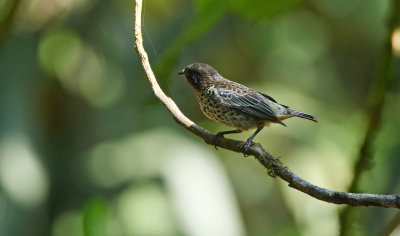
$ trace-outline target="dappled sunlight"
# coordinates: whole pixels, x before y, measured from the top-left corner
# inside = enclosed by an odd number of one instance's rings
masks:
[[[72,212],[65,212],[56,218],[56,219],[53,225],[52,231],[52,235],[55,236],[84,236],[83,229],[83,219],[82,215],[78,212],[70,211]]]
[[[4,137],[0,139],[0,181],[1,185],[8,197],[23,207],[37,207],[38,205],[43,204],[47,197],[49,185],[47,177],[47,174],[38,157],[32,149],[26,137],[20,134],[12,134],[5,138]]]
[[[394,54],[398,57],[400,57],[400,28],[398,28],[393,32],[392,36],[391,41],[392,39],[392,49]]]
[[[118,141],[102,143],[93,148],[88,155],[88,172],[94,183],[102,187],[112,187],[136,178],[152,178],[160,175],[160,169],[164,159],[160,160],[159,156],[165,151],[158,148],[154,148],[154,145],[150,139],[145,137],[144,134],[140,135],[134,134]]]
[[[98,0],[21,0],[21,6],[19,10],[17,15],[18,19],[17,24],[17,28],[22,31],[31,31],[38,30],[41,28],[54,21],[63,21],[69,15],[75,11],[83,11],[93,6],[93,4]]]
[[[176,235],[178,232],[172,209],[168,201],[168,197],[163,189],[156,184],[149,183],[142,186],[138,185],[134,185],[126,189],[121,195],[117,201],[117,216],[121,224],[123,235]]]
[[[244,230],[237,204],[230,185],[221,165],[217,162],[213,153],[208,150],[209,146],[203,146],[191,141],[169,129],[152,130],[141,134],[134,134],[119,140],[98,145],[88,154],[88,170],[93,181],[99,186],[105,188],[115,187],[125,183],[133,183],[117,199],[117,214],[120,220],[125,235],[140,235],[144,232],[153,232],[152,235],[174,235],[177,231],[178,224],[188,235],[244,235]],[[166,183],[164,187],[158,183],[156,179]]]
[[[311,148],[307,148],[299,146],[290,155],[284,157],[285,163],[297,174],[302,178],[316,185],[321,187],[338,191],[346,191],[351,177],[351,172],[349,156],[338,145],[317,139],[317,143],[315,147]],[[322,203],[315,199],[287,187],[286,182],[281,182],[281,190],[286,203],[289,207],[298,223],[304,227],[302,231],[304,235],[335,235],[338,230],[337,219],[337,213],[341,206],[330,204]]]
[[[163,169],[163,174],[166,179],[166,183],[173,202],[175,206],[183,228],[187,235],[233,235],[244,235],[243,223],[239,214],[237,203],[227,178],[220,163],[216,161],[215,156],[209,151],[194,144],[187,143],[178,143],[177,147],[165,156],[168,160]]]
[[[76,86],[72,79],[74,72],[80,64],[80,58],[82,57],[83,43],[76,31],[69,29],[58,29],[47,32],[40,41],[38,54],[40,65],[45,69],[48,74],[53,75],[59,78],[64,86],[69,90],[74,91]]]
[[[105,57],[83,42],[79,35],[74,31],[70,29],[57,29],[48,31],[40,41],[38,54],[40,65],[49,75],[54,76],[59,79],[64,88],[71,93],[82,96],[91,105],[98,108],[106,108],[111,106],[120,101],[124,93],[125,77],[123,73],[119,67],[111,62],[108,62]]]

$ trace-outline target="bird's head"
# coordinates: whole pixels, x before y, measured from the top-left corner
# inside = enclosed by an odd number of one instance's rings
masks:
[[[182,75],[184,75],[191,86],[197,91],[199,91],[205,89],[211,85],[213,81],[218,79],[220,76],[216,70],[212,67],[206,64],[200,63],[195,63],[185,67],[182,71],[177,74]]]

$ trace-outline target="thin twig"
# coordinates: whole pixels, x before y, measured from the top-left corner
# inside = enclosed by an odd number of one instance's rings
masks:
[[[278,176],[289,184],[289,186],[320,200],[337,204],[347,204],[353,206],[375,206],[396,208],[400,208],[400,195],[388,195],[353,193],[338,192],[319,187],[312,184],[299,177],[292,172],[277,159],[265,150],[258,144],[253,144],[249,149],[247,154],[254,156],[262,165],[268,169],[268,173],[273,177]],[[169,111],[176,122],[197,136],[203,139],[208,144],[212,145],[212,138],[215,136],[207,130],[197,125],[182,113],[172,99],[165,95],[165,94],[159,86],[150,65],[146,51],[144,49],[141,28],[141,22],[142,0],[136,0],[135,9],[135,41],[134,45],[143,66],[147,79],[150,84],[155,95]],[[218,146],[222,148],[236,152],[242,152],[241,147],[244,143],[239,141],[225,138],[221,138]]]

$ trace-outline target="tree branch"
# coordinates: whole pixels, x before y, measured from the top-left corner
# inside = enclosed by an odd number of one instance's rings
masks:
[[[289,184],[289,186],[320,200],[327,202],[338,204],[347,204],[353,206],[375,206],[396,208],[400,208],[400,195],[386,195],[372,194],[352,193],[338,192],[319,187],[312,184],[299,177],[292,172],[277,159],[268,152],[259,144],[253,144],[246,153],[255,157],[262,165],[268,169],[268,174],[273,177],[278,176]],[[135,41],[134,45],[143,66],[147,79],[150,84],[155,95],[163,104],[171,114],[176,122],[197,136],[203,139],[208,144],[212,145],[212,138],[215,136],[207,130],[197,125],[182,113],[172,99],[165,95],[165,94],[158,84],[149,62],[147,54],[143,46],[141,27],[142,0],[135,0],[135,26],[134,24]],[[221,138],[218,146],[225,149],[241,153],[241,147],[244,143],[239,141],[225,138]]]

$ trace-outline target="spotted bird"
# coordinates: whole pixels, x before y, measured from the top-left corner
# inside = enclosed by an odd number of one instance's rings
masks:
[[[198,63],[194,63],[184,68],[179,74],[185,76],[189,84],[193,87],[202,111],[207,117],[218,122],[235,128],[235,130],[225,131],[217,133],[213,139],[213,144],[217,149],[218,140],[226,134],[237,133],[253,128],[257,128],[255,132],[250,136],[242,148],[245,155],[251,144],[253,139],[263,128],[271,123],[277,123],[286,126],[282,121],[291,117],[299,117],[317,122],[316,117],[296,110],[291,109],[287,106],[277,103],[277,101],[268,95],[257,91],[240,84],[224,78],[212,67],[206,64]]]

